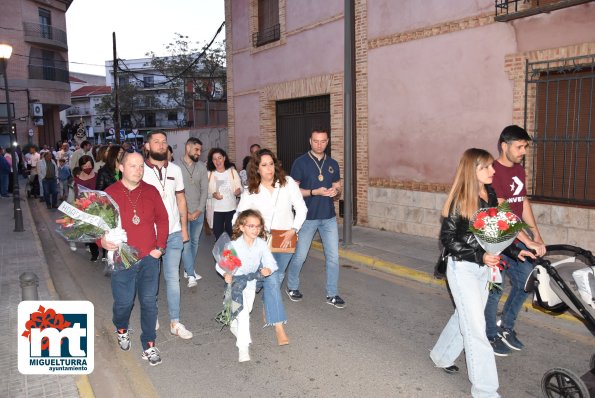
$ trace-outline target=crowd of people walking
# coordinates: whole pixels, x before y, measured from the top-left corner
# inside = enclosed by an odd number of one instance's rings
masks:
[[[140,153],[116,144],[95,148],[85,140],[73,152],[65,142],[54,153],[45,147],[38,154],[35,146],[23,157],[28,169],[30,190],[51,209],[57,208],[59,200],[71,200],[83,188],[106,191],[119,206],[123,229],[128,233],[128,243],[139,251],[140,261],[127,269],[117,269],[112,272],[113,317],[119,348],[130,351],[129,320],[136,294],[140,300],[142,358],[155,366],[163,361],[156,343],[158,286],[161,270],[164,277],[171,334],[184,339],[192,339],[194,334],[183,325],[180,307],[180,265],[188,288],[194,288],[202,277],[196,270],[198,249],[205,224],[212,230],[216,240],[226,233],[244,266],[234,276],[218,266],[218,271],[228,283],[234,284],[241,307],[229,329],[235,335],[239,362],[250,361],[250,315],[257,290],[263,289],[264,325],[274,327],[278,345],[290,344],[284,326],[288,321],[282,292],[294,303],[302,299],[299,276],[316,232],[320,235],[324,250],[326,270],[326,303],[341,309],[346,303],[339,295],[338,229],[334,201],[342,194],[339,163],[328,155],[329,132],[318,127],[310,133],[310,150],[295,159],[288,174],[272,150],[253,144],[239,173],[223,148],[210,148],[205,164],[199,160],[204,146],[198,138],[190,137],[185,144],[183,157],[175,162],[165,131],[150,132]],[[545,247],[526,195],[524,170],[521,163],[532,138],[519,126],[507,126],[498,139],[499,156],[495,159],[487,150],[471,148],[463,152],[442,212],[440,240],[448,255],[447,278],[455,309],[429,355],[436,366],[449,373],[458,373],[457,359],[464,350],[473,397],[498,397],[498,375],[494,356],[505,356],[525,347],[515,333],[515,323],[527,295],[522,286],[532,268],[530,260],[545,254]],[[530,226],[501,254],[488,253],[469,230],[470,221],[478,209],[497,206],[504,201],[509,203],[512,211]],[[489,268],[504,265],[503,276],[511,279],[512,289],[498,322],[497,309],[503,290],[489,288]],[[7,196],[13,154],[3,151],[0,161],[0,195]],[[106,236],[97,242],[103,249],[103,258],[118,246]],[[99,259],[99,246],[90,242],[91,262]]]

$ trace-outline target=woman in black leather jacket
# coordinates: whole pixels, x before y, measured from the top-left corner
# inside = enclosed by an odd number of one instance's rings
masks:
[[[454,181],[442,211],[443,219],[440,235],[440,240],[449,253],[447,272],[448,283],[456,306],[455,310],[432,350],[430,356],[436,366],[442,368],[449,373],[457,372],[458,368],[454,363],[464,348],[469,378],[472,384],[472,397],[498,397],[498,377],[494,354],[486,335],[484,309],[488,296],[489,266],[498,266],[501,256],[486,253],[469,229],[470,219],[479,208],[498,206],[496,195],[490,185],[495,172],[492,165],[494,159],[486,150],[472,148],[465,151],[458,166]],[[514,246],[506,249],[507,256],[523,258],[525,256],[534,257],[530,252],[517,250]]]
[[[118,166],[120,160],[124,153],[124,149],[119,145],[112,145],[107,150],[105,158],[106,160],[104,165],[97,171],[96,189],[103,191],[109,186],[118,181],[120,177],[120,173]],[[108,276],[111,273],[107,264],[107,251],[103,249],[102,259],[105,263],[104,270],[104,275]]]
[[[118,145],[113,145],[108,148],[106,156],[106,160],[105,164],[101,167],[97,173],[96,189],[103,191],[109,186],[116,182],[119,178],[120,173],[118,169],[118,162],[125,151]]]

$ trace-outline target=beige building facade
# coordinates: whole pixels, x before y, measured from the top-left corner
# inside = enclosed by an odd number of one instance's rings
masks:
[[[440,210],[461,153],[469,147],[485,148],[497,156],[497,138],[503,127],[514,123],[525,127],[535,140],[526,159],[527,184],[539,225],[547,243],[570,243],[595,250],[595,148],[591,142],[595,136],[594,97],[588,95],[595,80],[595,3],[582,1],[470,1],[355,0],[355,65],[356,97],[354,209],[359,225],[437,238],[440,222]],[[297,109],[302,99],[327,97],[332,155],[343,165],[343,95],[344,1],[226,0],[229,137],[231,158],[242,159],[253,141],[283,153],[301,127],[287,128],[282,113],[288,103]]]
[[[18,144],[24,145],[29,142],[40,145],[45,144],[52,146],[61,139],[61,125],[59,112],[70,106],[70,91],[68,65],[68,50],[66,30],[66,12],[73,0],[46,0],[42,1],[30,0],[0,0],[0,42],[13,46],[12,55],[8,62],[7,72],[10,102],[14,104],[15,117],[13,121],[16,127]],[[0,119],[1,134],[8,133],[7,119],[4,114]],[[4,84],[0,84],[0,102],[5,103]]]

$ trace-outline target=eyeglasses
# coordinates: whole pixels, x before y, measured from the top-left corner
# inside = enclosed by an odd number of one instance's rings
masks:
[[[254,224],[247,224],[243,225],[247,228],[252,229],[257,229],[259,230],[263,228],[263,226],[259,224],[258,225]]]

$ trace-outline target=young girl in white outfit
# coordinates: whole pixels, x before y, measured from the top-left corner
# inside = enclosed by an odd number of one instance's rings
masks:
[[[230,330],[237,338],[236,342],[239,352],[239,362],[250,361],[249,346],[251,342],[249,322],[256,291],[256,280],[266,277],[277,270],[277,265],[265,241],[264,222],[260,212],[253,210],[246,210],[239,214],[233,226],[231,244],[242,264],[233,275],[228,273],[217,265],[216,269],[224,278],[227,283],[232,283],[232,289],[245,285],[242,292],[243,307],[234,320],[230,323]]]

